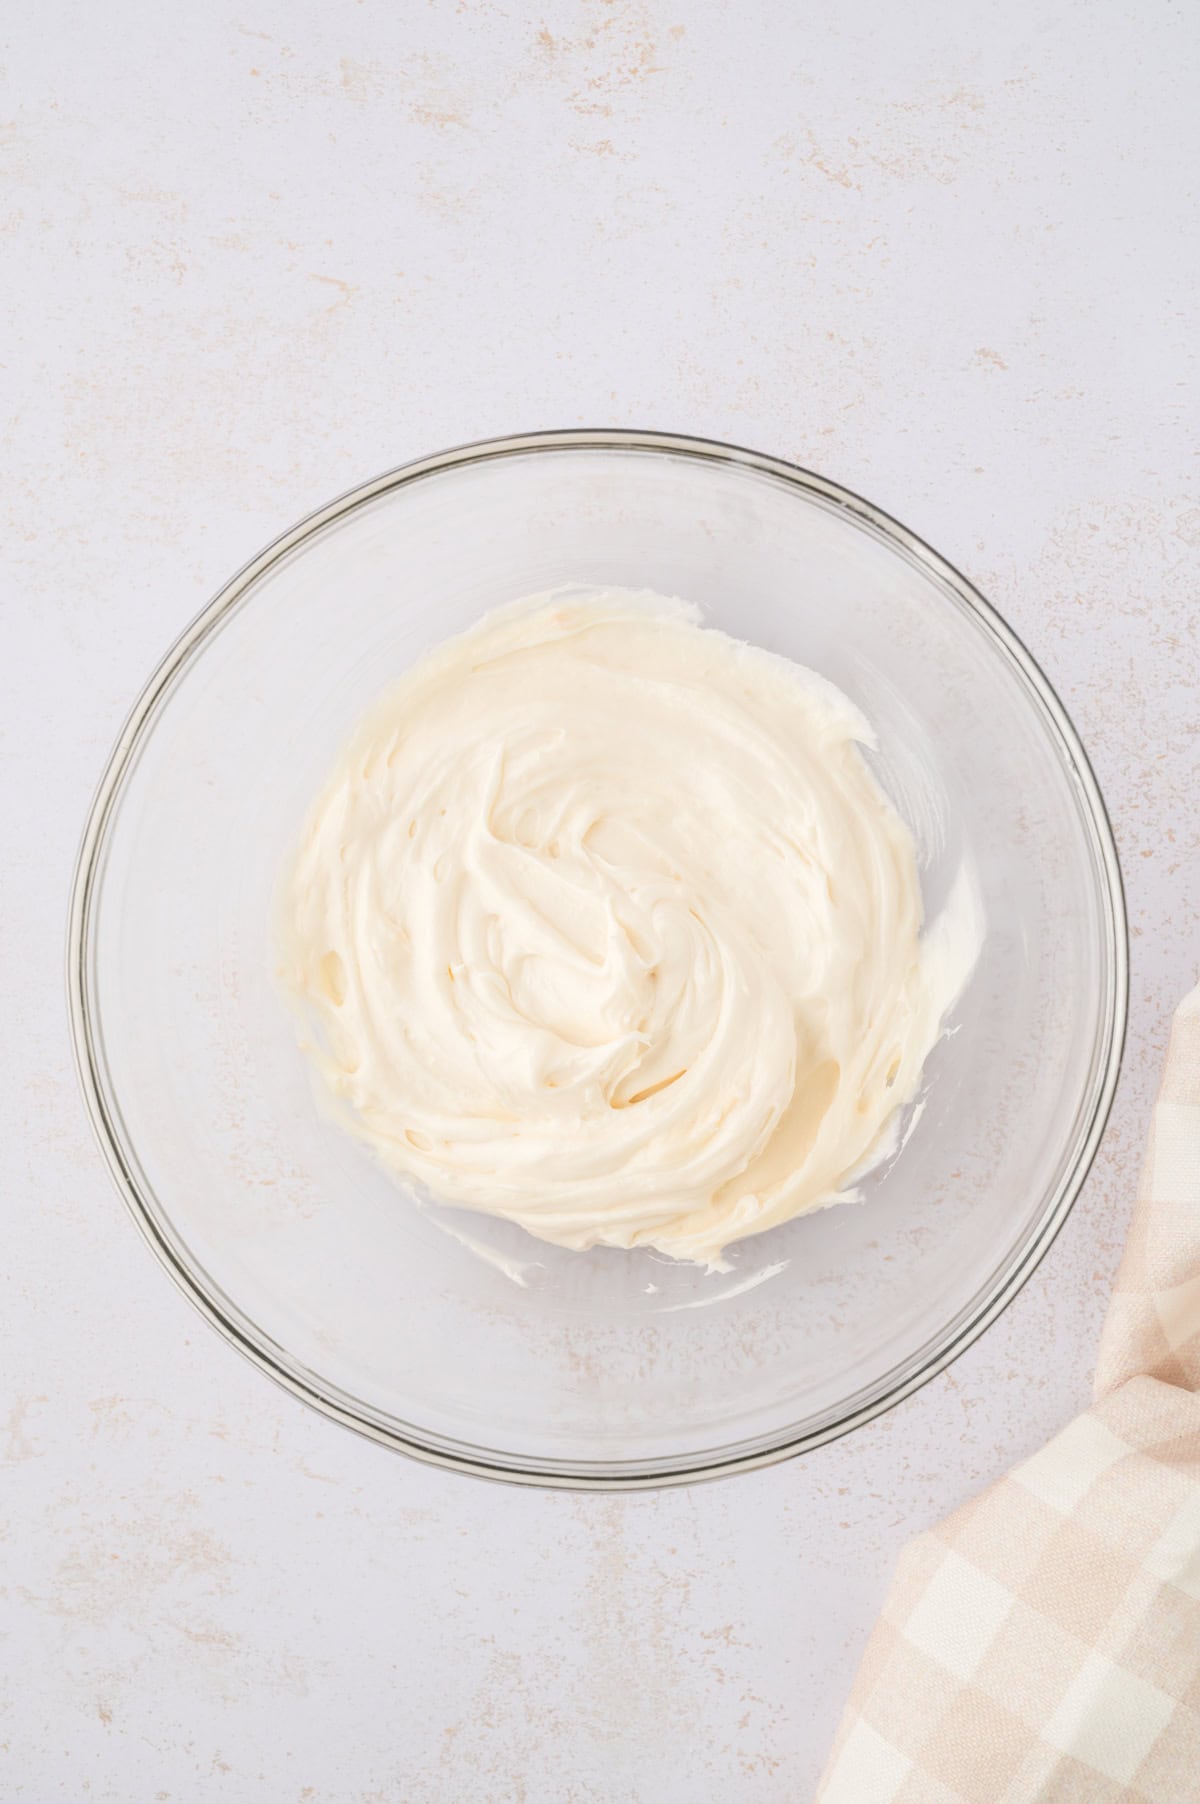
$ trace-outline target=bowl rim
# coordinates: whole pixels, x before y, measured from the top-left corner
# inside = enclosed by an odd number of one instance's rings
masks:
[[[684,434],[626,428],[580,427],[523,433],[470,442],[398,466],[340,494],[281,533],[228,580],[170,646],[133,705],[107,760],[87,815],[71,884],[66,951],[67,1001],[73,1057],[87,1113],[111,1178],[146,1241],[171,1277],[211,1326],[278,1384],[344,1426],[429,1464],[509,1483],[576,1490],[625,1491],[695,1483],[776,1464],[847,1434],[896,1406],[946,1368],[984,1333],[1022,1289],[1059,1233],[1091,1168],[1107,1122],[1120,1071],[1127,1022],[1129,941],[1122,874],[1108,811],[1083,744],[1052,684],[1016,633],[968,579],[915,533],[864,497],[799,464],[721,441]],[[387,1417],[308,1372],[238,1313],[195,1260],[183,1256],[164,1232],[108,1084],[91,991],[93,971],[92,920],[110,834],[125,783],[170,691],[190,661],[265,570],[327,525],[387,493],[437,472],[511,456],[593,449],[670,454],[710,463],[739,465],[781,480],[856,517],[947,586],[989,634],[1049,728],[1066,769],[1074,777],[1103,883],[1105,966],[1111,1000],[1098,1040],[1085,1116],[1072,1156],[1030,1234],[967,1307],[903,1366],[821,1417],[751,1445],[663,1459],[562,1461],[505,1454],[448,1441]]]

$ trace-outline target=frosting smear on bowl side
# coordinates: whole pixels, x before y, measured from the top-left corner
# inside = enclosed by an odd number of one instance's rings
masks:
[[[924,935],[914,841],[860,754],[872,733],[858,710],[832,685],[805,669],[701,626],[686,604],[619,590],[540,598],[494,614],[424,658],[361,721],[311,810],[280,894],[277,928],[281,984],[305,1020],[305,1041],[339,1116],[394,1172],[444,1201],[512,1219],[543,1239],[568,1248],[649,1246],[715,1267],[730,1242],[852,1195],[853,1180],[892,1150],[899,1116],[979,951],[981,924],[972,884],[961,878],[944,913]]]

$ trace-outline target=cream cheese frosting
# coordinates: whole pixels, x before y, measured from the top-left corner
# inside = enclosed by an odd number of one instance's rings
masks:
[[[900,1112],[975,960],[982,930],[971,884],[961,879],[943,915],[925,935],[914,841],[862,757],[871,729],[846,696],[812,672],[699,625],[694,609],[642,593],[611,591],[543,597],[497,613],[425,657],[362,720],[313,806],[281,888],[277,923],[280,981],[304,1018],[306,1044],[339,1117],[398,1175],[442,1201],[505,1217],[563,1248],[650,1246],[715,1267],[729,1243],[853,1194],[853,1181],[894,1147]]]

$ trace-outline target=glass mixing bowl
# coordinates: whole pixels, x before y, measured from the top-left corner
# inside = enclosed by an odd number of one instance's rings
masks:
[[[297,525],[234,577],[170,651],[137,704],[104,774],[85,833],[71,904],[69,982],[74,1039],[86,1101],[115,1180],[164,1266],[209,1319],[267,1372],[338,1420],[428,1460],[495,1477],[572,1486],[627,1487],[708,1477],[807,1450],[892,1406],[960,1353],[1017,1293],[1063,1222],[1099,1141],[1117,1076],[1128,980],[1118,860],[1096,783],[1062,705],[1017,639],[965,579],[906,529],[833,483],[765,456],[672,435],[599,430],[538,434],[449,451],[368,483]],[[272,892],[310,801],[361,711],[423,652],[501,602],[572,584],[642,586],[699,603],[709,623],[821,671],[859,704],[878,732],[877,769],[916,837],[927,913],[935,914],[964,855],[977,871],[988,928],[979,964],[926,1068],[922,1109],[900,1151],[863,1183],[864,1200],[803,1218],[732,1248],[730,1273],[710,1274],[650,1251],[565,1252],[487,1216],[419,1206],[318,1109],[292,1020],[273,988]]]

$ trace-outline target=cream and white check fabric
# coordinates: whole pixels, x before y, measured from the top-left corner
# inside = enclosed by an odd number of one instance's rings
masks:
[[[1102,1339],[1093,1407],[1015,1471],[906,1549],[859,1671],[817,1797],[817,1804],[1172,1804],[1200,1804],[1200,988],[1177,1012],[1134,1220]]]

